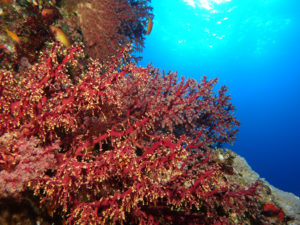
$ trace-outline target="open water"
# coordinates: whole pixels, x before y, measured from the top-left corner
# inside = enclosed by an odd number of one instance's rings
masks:
[[[145,48],[142,54],[143,59],[139,64],[146,65],[151,62],[154,66],[169,71],[178,71],[179,76],[191,77],[199,81],[204,74],[211,78],[219,77],[219,85],[228,85],[232,100],[237,109],[235,113],[241,124],[240,130],[236,141],[233,146],[227,146],[245,158],[253,169],[273,185],[285,191],[292,192],[300,197],[300,52],[300,1],[294,0],[151,0],[154,8],[153,30],[145,42]]]

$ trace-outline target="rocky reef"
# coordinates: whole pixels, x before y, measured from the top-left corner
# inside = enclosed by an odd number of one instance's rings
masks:
[[[264,212],[275,220],[271,221],[275,224],[282,224],[278,217],[280,212],[279,208],[281,209],[286,219],[288,225],[295,225],[300,224],[300,198],[292,193],[285,192],[275,187],[270,184],[266,180],[262,178],[254,171],[250,167],[245,159],[227,148],[225,151],[219,148],[219,152],[221,160],[225,165],[234,170],[234,175],[230,176],[230,178],[237,182],[245,184],[246,186],[250,186],[256,182],[259,182],[264,188],[260,188],[259,194],[264,200],[266,202],[272,202],[277,206],[268,212]]]

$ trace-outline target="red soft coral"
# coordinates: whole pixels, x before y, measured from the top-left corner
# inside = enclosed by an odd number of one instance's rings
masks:
[[[68,216],[68,222],[73,224],[136,223],[146,224],[187,223],[204,223],[209,224],[224,223],[231,224],[238,219],[242,221],[246,218],[245,208],[256,212],[258,206],[255,202],[256,186],[246,190],[236,184],[228,183],[219,165],[213,161],[211,146],[233,141],[239,124],[232,113],[234,109],[224,87],[218,93],[214,93],[213,88],[218,80],[208,80],[204,77],[200,83],[190,79],[178,81],[176,73],[161,74],[151,66],[142,69],[133,63],[123,63],[129,52],[127,47],[109,63],[103,64],[96,61],[87,66],[87,70],[73,68],[80,67],[81,47],[72,47],[66,56],[59,46],[55,45],[50,53],[41,58],[40,62],[32,67],[25,76],[14,82],[7,80],[14,75],[4,76],[7,72],[1,72],[3,94],[0,97],[3,107],[0,116],[0,128],[1,132],[19,131],[22,138],[38,137],[42,142],[43,152],[59,140],[61,149],[55,151],[56,161],[55,170],[50,176],[41,174],[37,177],[33,177],[34,181],[31,187],[51,212]]]
[[[140,51],[143,46],[146,25],[148,17],[153,16],[151,13],[152,8],[149,5],[149,0],[130,1],[126,0],[118,0],[114,1],[106,0],[88,0],[78,4],[77,11],[79,19],[79,24],[84,36],[87,53],[91,56],[105,61],[110,56],[117,54],[120,49],[125,45],[129,43],[133,43],[136,50]]]
[[[27,140],[23,138],[19,139],[17,134],[13,133],[7,133],[0,137],[1,150],[0,154],[2,159],[1,161],[0,180],[1,185],[0,188],[0,192],[2,197],[16,195],[27,188],[27,184],[28,185],[36,179],[44,175],[46,171],[50,169],[55,170],[57,161],[55,157],[55,152],[58,148],[57,144],[47,148],[42,148],[38,139],[33,137]]]

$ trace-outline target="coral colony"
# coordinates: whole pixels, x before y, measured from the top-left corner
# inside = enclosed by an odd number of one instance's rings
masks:
[[[149,28],[148,21],[153,25],[149,1],[119,0],[111,1],[105,0],[75,1],[69,0],[60,6],[48,1],[34,4],[29,1],[18,3],[3,0],[1,4],[4,20],[9,9],[12,14],[1,25],[10,31],[1,34],[6,41],[1,50],[0,91],[0,224],[269,224],[269,216],[262,212],[279,212],[278,218],[284,225],[284,214],[271,202],[265,204],[257,192],[261,187],[259,182],[247,187],[228,178],[235,172],[223,163],[215,147],[234,141],[239,123],[234,116],[234,108],[224,86],[217,93],[213,90],[217,80],[208,80],[205,76],[199,84],[194,79],[178,80],[176,73],[161,73],[150,65],[144,68],[138,67],[133,59],[132,48],[139,49]],[[26,38],[36,33],[36,29],[41,29],[43,34],[38,33],[31,39]],[[26,22],[16,23],[21,17],[21,12]],[[64,42],[66,38],[73,45],[67,46]],[[72,10],[78,13],[76,19]],[[79,45],[75,40],[85,42]],[[26,67],[21,63],[26,60]]]

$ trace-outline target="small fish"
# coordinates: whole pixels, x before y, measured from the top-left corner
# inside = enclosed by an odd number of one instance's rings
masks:
[[[55,26],[51,25],[50,24],[50,29],[51,31],[54,35],[56,40],[62,43],[64,46],[69,47],[70,45],[70,43],[67,37],[63,31],[59,28]]]
[[[56,13],[54,9],[48,8],[46,8],[42,10],[41,13],[42,17],[46,18],[47,17],[54,15]]]
[[[41,15],[43,18],[45,23],[50,25],[51,24],[58,18],[60,17],[60,15],[57,9],[53,8],[45,8],[41,11]]]
[[[18,43],[20,43],[20,39],[17,34],[11,31],[6,28],[4,28],[4,29],[10,38],[17,42]]]
[[[152,17],[148,17],[148,23],[146,33],[148,35],[151,33],[153,25],[153,21]]]

